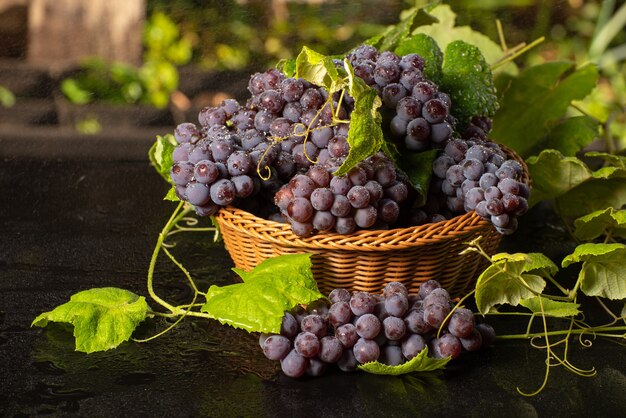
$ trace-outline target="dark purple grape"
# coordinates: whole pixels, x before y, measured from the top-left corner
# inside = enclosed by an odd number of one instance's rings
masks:
[[[245,198],[250,196],[254,193],[255,189],[254,181],[250,176],[246,175],[239,175],[231,177],[231,181],[232,181],[235,188],[235,193],[237,197]]]
[[[185,185],[190,182],[194,174],[194,165],[188,162],[178,162],[173,164],[170,170],[170,177],[175,184],[180,185]]]
[[[357,225],[353,217],[337,217],[335,225],[335,231],[340,234],[345,235],[350,234],[356,230]]]
[[[350,301],[350,306],[352,311],[354,315],[359,316],[366,314],[371,314],[377,301],[374,296],[366,292],[356,292],[352,294]]]
[[[356,329],[355,325],[351,323],[347,323],[340,326],[335,329],[335,336],[341,343],[345,348],[349,348],[353,347],[356,342],[359,338]]]
[[[354,356],[358,362],[362,364],[370,362],[377,360],[380,354],[380,349],[378,345],[375,341],[363,338],[359,338],[359,340],[354,344],[353,350]]]
[[[341,218],[345,217],[349,215],[352,209],[352,207],[347,197],[340,194],[336,194],[332,205],[330,211],[334,216]],[[332,181],[331,186],[332,188]]]
[[[456,358],[460,355],[462,351],[462,347],[461,343],[458,338],[450,334],[444,334],[440,338],[433,340],[434,355],[438,358],[445,358],[447,357]]]
[[[426,346],[426,342],[422,336],[418,334],[410,334],[406,339],[402,341],[401,348],[403,356],[409,361],[423,351]]]
[[[474,319],[474,315],[470,309],[464,308],[458,308],[453,312],[447,325],[449,332],[453,335],[460,338],[464,338],[469,336],[474,329],[475,322]]]
[[[315,357],[318,353],[320,349],[320,343],[318,337],[314,334],[310,332],[300,332],[296,337],[294,341],[294,347],[296,352],[302,356],[306,358],[310,358]]]
[[[443,122],[448,113],[448,108],[441,100],[437,99],[431,99],[424,103],[422,107],[422,116],[428,123],[435,124]]]
[[[296,197],[290,201],[287,207],[287,213],[289,217],[298,222],[303,223],[307,222],[312,218],[314,210],[310,202],[307,198],[303,197]]]
[[[291,188],[294,197],[310,197],[312,193],[317,187],[315,183],[311,178],[307,176],[302,174],[298,174],[291,179],[289,183],[289,187]]]
[[[319,359],[327,363],[335,363],[341,358],[344,348],[342,344],[336,337],[332,336],[324,336],[320,341],[320,349],[318,353]]]
[[[378,216],[377,210],[372,206],[367,206],[363,208],[356,209],[354,216],[354,220],[357,226],[364,229],[371,227],[375,224]]]
[[[271,335],[264,340],[262,347],[264,354],[268,359],[273,360],[280,360],[284,359],[291,350],[291,341],[287,338],[281,335]]]
[[[302,376],[305,372],[307,367],[307,359],[300,355],[294,348],[281,361],[281,368],[283,372],[287,376],[295,378]]]
[[[299,331],[299,326],[298,322],[292,314],[286,311],[282,319],[280,333],[283,337],[291,338],[295,337]]]
[[[224,206],[229,205],[235,199],[236,195],[236,189],[234,183],[230,180],[226,179],[222,179],[217,181],[210,186],[210,197],[213,202],[219,205]],[[194,204],[193,203],[190,199],[190,203]]]
[[[319,339],[326,335],[326,331],[327,325],[326,321],[319,315],[315,314],[311,314],[304,317],[300,323],[300,327],[303,332],[309,332],[314,334]]]
[[[387,339],[397,341],[404,337],[406,330],[406,326],[404,322],[401,318],[394,316],[389,316],[383,320],[383,326],[384,334]]]
[[[397,366],[405,362],[405,358],[403,357],[402,350],[400,346],[391,346],[387,345],[380,348],[380,353],[378,361],[384,364],[392,366]]]
[[[341,358],[337,361],[337,365],[340,370],[344,372],[352,372],[358,369],[358,363],[355,357],[352,349],[344,349]]]
[[[468,336],[464,338],[459,338],[463,349],[470,352],[479,350],[482,346],[482,337],[480,333],[477,329],[473,329],[472,333]]]
[[[313,215],[312,224],[314,229],[319,232],[323,232],[330,231],[335,225],[336,221],[336,217],[328,211],[318,211]]]
[[[360,337],[368,339],[373,339],[380,333],[381,329],[381,323],[377,316],[371,313],[367,313],[358,317],[355,324],[357,333]]]
[[[433,327],[428,323],[424,319],[424,309],[420,307],[421,308],[415,308],[409,311],[407,315],[405,316],[404,321],[407,329],[414,333],[423,335],[429,332]]]
[[[196,182],[188,184],[186,191],[186,197],[188,202],[195,206],[202,206],[207,204],[211,199],[209,187],[207,185],[200,183],[194,183]],[[220,204],[218,201],[214,203]]]
[[[349,303],[351,296],[348,290],[341,288],[336,288],[331,291],[329,295],[329,298],[332,303],[336,303],[341,301]]]
[[[387,312],[391,315],[398,317],[403,317],[409,308],[408,300],[406,295],[402,293],[394,293],[385,298],[385,307]]]
[[[200,138],[200,132],[194,123],[182,123],[177,126],[174,132],[174,136],[176,140],[179,144],[188,143],[196,143]]]

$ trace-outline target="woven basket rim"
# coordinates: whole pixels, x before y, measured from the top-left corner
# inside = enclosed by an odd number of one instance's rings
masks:
[[[490,222],[480,217],[473,211],[443,221],[415,226],[383,230],[369,229],[358,230],[350,234],[328,233],[319,233],[306,237],[299,237],[292,232],[290,225],[262,218],[238,208],[231,206],[221,208],[215,216],[219,223],[227,224],[229,228],[235,228],[247,234],[256,236],[260,239],[293,248],[348,250],[361,250],[380,251],[397,250],[455,238],[459,236],[470,236],[481,230],[485,230],[483,235],[487,235],[494,227]]]

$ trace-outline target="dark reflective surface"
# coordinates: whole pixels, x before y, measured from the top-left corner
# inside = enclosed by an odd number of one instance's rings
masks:
[[[111,161],[101,158],[94,160],[51,161],[32,159],[4,159],[0,165],[0,343],[0,416],[64,415],[97,417],[118,416],[158,417],[187,416],[418,416],[509,416],[513,417],[558,416],[626,416],[626,365],[623,346],[599,338],[589,350],[573,345],[571,360],[581,368],[596,367],[598,376],[584,379],[553,368],[547,388],[536,397],[526,398],[516,392],[517,387],[530,393],[542,382],[544,354],[523,341],[499,342],[488,350],[465,357],[443,372],[397,377],[332,372],[323,378],[292,380],[279,374],[275,363],[263,358],[256,336],[212,322],[188,319],[166,335],[146,344],[126,343],[112,351],[87,355],[73,351],[72,331],[57,325],[44,330],[28,327],[36,315],[67,301],[72,293],[94,287],[117,286],[146,296],[145,279],[150,257],[158,233],[173,209],[173,204],[161,200],[168,187],[145,161]],[[175,252],[204,287],[232,282],[231,262],[221,244],[213,244],[211,234],[182,234]],[[557,224],[542,212],[528,214],[517,234],[503,243],[503,251],[543,251],[558,259],[572,250]],[[189,302],[190,292],[174,265],[161,260],[156,268],[156,291],[166,299],[180,303]],[[153,320],[140,327],[138,336],[150,336],[169,325],[165,320]],[[491,321],[497,328],[508,333],[523,330],[526,324],[508,320]]]

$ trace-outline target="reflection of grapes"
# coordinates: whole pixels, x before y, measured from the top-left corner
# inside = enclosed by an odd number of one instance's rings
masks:
[[[494,329],[486,323],[476,323],[472,312],[465,308],[453,309],[449,294],[438,282],[431,280],[421,284],[418,294],[410,294],[401,282],[388,282],[381,295],[359,292],[351,293],[344,289],[335,289],[329,294],[328,301],[324,299],[310,304],[306,310],[300,307],[291,312],[285,312],[280,335],[261,335],[260,344],[267,359],[281,361],[281,367],[286,376],[298,377],[304,374],[315,376],[322,375],[334,363],[342,371],[355,371],[359,364],[377,361],[387,365],[397,366],[419,355],[428,347],[428,355],[435,358],[456,358],[464,352],[475,351],[492,343],[495,337]],[[438,319],[439,324],[435,326],[429,324],[429,308],[439,312],[452,312],[446,324],[440,325],[444,318]]]

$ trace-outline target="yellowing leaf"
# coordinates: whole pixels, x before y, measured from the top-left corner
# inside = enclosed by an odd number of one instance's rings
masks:
[[[580,313],[579,309],[580,305],[572,302],[555,301],[541,296],[536,296],[531,298],[521,300],[520,305],[530,310],[531,312],[539,314],[545,314],[546,316],[559,317],[568,317],[575,316]]]
[[[601,244],[588,243],[579,245],[575,250],[574,253],[567,256],[562,263],[564,267],[577,262],[583,262],[582,268],[579,274],[580,288],[585,295],[604,297],[611,299],[626,299],[626,245],[622,244]]]

